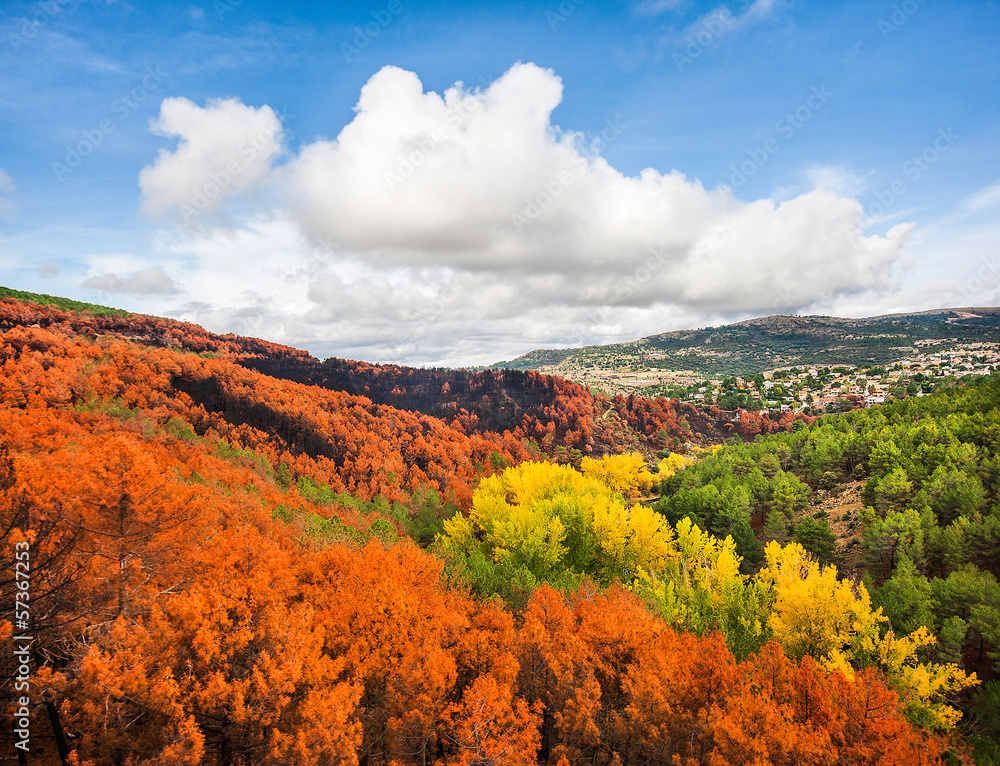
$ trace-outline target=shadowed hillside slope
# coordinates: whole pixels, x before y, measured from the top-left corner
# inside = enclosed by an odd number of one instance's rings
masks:
[[[194,324],[94,307],[80,310],[8,297],[0,299],[0,329],[36,326],[72,336],[95,337],[109,335],[144,346],[180,350],[226,360],[269,377],[366,398],[371,404],[432,416],[470,436],[477,434],[509,435],[513,440],[534,442],[545,455],[571,462],[586,454],[598,455],[635,448],[650,456],[664,450],[683,450],[686,443],[717,443],[737,433],[745,438],[786,429],[794,419],[788,415],[774,419],[702,409],[663,398],[650,400],[639,397],[604,397],[559,377],[518,370],[492,370],[478,371],[410,368],[391,364],[381,365],[334,358],[320,361],[301,350],[257,339],[211,333]],[[222,406],[213,390],[180,379],[177,386],[212,410]],[[252,418],[259,408],[236,412],[238,418]],[[34,296],[35,301],[46,301],[49,296]]]

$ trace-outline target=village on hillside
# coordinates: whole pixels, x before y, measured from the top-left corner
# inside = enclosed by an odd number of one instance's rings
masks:
[[[665,396],[698,405],[760,412],[785,411],[815,415],[881,404],[888,398],[925,395],[938,389],[947,380],[969,375],[989,375],[1000,367],[1000,343],[956,343],[956,339],[916,340],[914,354],[889,365],[860,366],[852,364],[822,366],[802,365],[765,370],[752,377],[734,376],[702,380],[689,371],[668,371],[637,365],[610,370],[593,367],[574,369],[567,377],[594,389],[610,394],[640,393],[645,396]]]

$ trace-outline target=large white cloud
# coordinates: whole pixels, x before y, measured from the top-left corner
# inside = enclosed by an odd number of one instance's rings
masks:
[[[152,131],[160,135],[180,138],[179,144],[174,151],[161,150],[155,163],[141,170],[139,178],[144,210],[150,215],[193,223],[203,214],[213,210],[221,203],[259,186],[265,181],[273,163],[281,151],[281,122],[270,107],[253,108],[233,99],[211,101],[203,108],[184,98],[167,98],[162,103],[159,117],[151,121]]]
[[[572,304],[647,304],[659,300],[719,311],[750,311],[804,305],[845,291],[888,285],[890,266],[898,259],[909,228],[899,226],[884,237],[865,237],[859,230],[860,203],[821,188],[777,205],[766,199],[748,204],[735,199],[727,188],[708,190],[676,171],[664,174],[650,168],[631,178],[612,168],[581,135],[557,130],[549,120],[563,93],[556,74],[531,64],[518,64],[485,90],[469,91],[458,85],[442,94],[425,93],[416,75],[394,67],[383,68],[363,88],[354,119],[333,141],[319,141],[305,147],[284,171],[293,214],[310,237],[337,252],[360,254],[372,264],[388,267],[404,265],[496,273],[504,279],[523,280],[526,274],[549,275],[547,298]],[[613,140],[628,127],[612,118],[599,141]],[[623,290],[622,281],[637,271],[646,275],[638,289]]]
[[[262,335],[305,345],[316,352],[415,362],[479,363],[536,347],[630,338],[709,320],[800,309],[864,292],[892,289],[911,226],[897,225],[884,236],[866,236],[859,226],[862,205],[825,184],[786,201],[741,201],[727,188],[708,189],[677,171],[646,170],[634,177],[621,174],[600,155],[604,143],[628,134],[628,125],[610,114],[603,134],[590,138],[552,126],[551,114],[562,98],[562,82],[551,70],[519,63],[485,89],[467,89],[459,83],[442,94],[426,92],[415,73],[385,66],[363,87],[353,120],[333,139],[308,142],[281,164],[281,123],[271,110],[224,100],[201,107],[183,99],[165,100],[156,130],[182,139],[175,152],[165,152],[139,177],[148,213],[174,215],[230,157],[236,162],[248,136],[271,136],[205,206],[204,224],[227,212],[243,216],[235,227],[186,230],[170,246],[172,257],[190,256],[210,278],[192,296],[187,319],[213,318],[212,326],[238,320],[244,332],[260,325]],[[222,287],[241,268],[267,268],[267,280],[250,275],[242,294]],[[265,190],[273,203],[250,214],[245,205],[247,190]],[[183,284],[199,284],[191,269]]]
[[[529,65],[517,65],[485,91],[470,94],[457,85],[443,94],[425,93],[416,75],[394,67],[384,67],[362,89],[355,118],[334,141],[319,141],[304,148],[289,168],[289,185],[297,216],[308,233],[320,240],[367,253],[386,263],[444,263],[474,268],[524,263],[532,257],[501,242],[513,229],[512,214],[525,205],[527,197],[537,195],[550,175],[556,181],[561,169],[577,156],[568,138],[559,139],[549,127],[549,115],[561,99],[561,83],[551,73]]]

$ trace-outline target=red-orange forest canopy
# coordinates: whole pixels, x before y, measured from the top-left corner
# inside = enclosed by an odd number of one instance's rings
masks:
[[[32,761],[57,763],[61,729],[68,762],[80,764],[557,764],[933,764],[947,743],[913,730],[899,712],[898,698],[873,671],[849,680],[806,659],[795,664],[774,644],[739,664],[718,634],[703,638],[675,633],[634,595],[616,586],[602,593],[587,584],[571,596],[542,585],[518,614],[449,585],[440,560],[397,535],[400,526],[335,494],[405,500],[424,487],[467,505],[477,479],[529,456],[520,433],[467,430],[461,423],[376,403],[367,397],[271,377],[237,363],[242,341],[211,338],[198,328],[132,317],[132,340],[92,318],[5,301],[0,350],[0,548],[27,541],[32,558]],[[12,635],[12,561],[6,557],[0,575],[0,636]],[[10,654],[3,656],[2,727],[11,732],[14,694]],[[189,347],[199,337],[235,346]],[[633,402],[624,413],[646,411]]]

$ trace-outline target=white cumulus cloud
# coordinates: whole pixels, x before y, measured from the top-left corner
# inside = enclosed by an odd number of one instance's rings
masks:
[[[616,171],[599,155],[600,142],[615,140],[629,128],[612,118],[597,145],[588,145],[583,136],[553,127],[550,115],[562,98],[562,82],[551,70],[519,63],[485,90],[468,91],[459,84],[442,94],[425,93],[416,75],[394,67],[381,69],[363,88],[354,119],[336,139],[308,144],[287,167],[285,177],[293,215],[310,237],[336,253],[351,253],[376,266],[442,268],[500,275],[541,299],[572,305],[643,305],[663,301],[718,311],[751,311],[804,305],[842,291],[886,285],[892,263],[899,257],[908,229],[899,226],[885,237],[865,237],[859,230],[860,203],[822,188],[776,205],[769,200],[743,203],[723,187],[711,191],[677,171],[663,173],[651,168],[634,177]],[[643,275],[641,287],[625,290],[622,282],[637,272]]]
[[[601,156],[604,146],[629,134],[627,120],[609,114],[603,131],[593,137],[554,126],[551,115],[562,99],[562,81],[552,70],[519,63],[486,88],[467,88],[459,83],[441,93],[427,92],[416,74],[390,65],[375,73],[361,91],[354,117],[335,137],[304,144],[281,162],[281,122],[268,107],[253,108],[230,99],[200,107],[184,99],[167,99],[154,128],[181,141],[141,172],[140,180],[146,212],[174,217],[230,159],[239,163],[248,136],[269,136],[204,209],[223,214],[244,191],[259,191],[269,204],[248,205],[238,225],[186,233],[171,246],[172,257],[188,258],[189,319],[235,317],[280,331],[281,339],[322,353],[414,362],[481,363],[535,347],[617,340],[672,329],[687,323],[803,309],[867,291],[892,291],[912,226],[899,224],[882,236],[867,236],[859,226],[863,206],[846,194],[846,174],[814,173],[815,189],[784,200],[741,201],[726,187],[709,189],[677,170],[647,169],[632,177],[619,172]],[[268,278],[248,277],[200,297],[196,272],[211,274],[211,285],[230,283],[240,268],[266,268]]]
[[[168,98],[162,102],[159,117],[150,121],[153,132],[162,136],[180,138],[175,151],[161,150],[155,163],[142,169],[139,179],[144,211],[151,216],[191,222],[203,213],[213,210],[221,203],[264,183],[274,161],[281,152],[282,122],[268,105],[258,108],[244,105],[237,99],[215,100],[201,108],[186,98]]]

